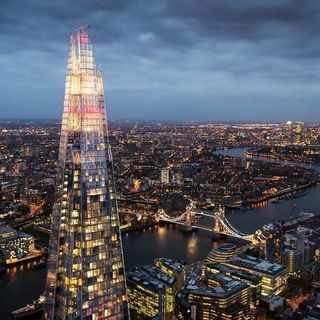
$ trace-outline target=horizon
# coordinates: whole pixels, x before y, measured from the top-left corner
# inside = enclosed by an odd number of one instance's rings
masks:
[[[0,108],[3,117],[36,118],[59,118],[62,111],[69,35],[72,30],[89,21],[93,27],[88,31],[94,47],[97,65],[102,65],[108,113],[112,119],[172,121],[201,121],[280,122],[290,119],[294,121],[312,122],[320,117],[319,99],[320,69],[320,45],[315,40],[319,29],[320,3],[306,2],[302,5],[288,1],[258,1],[246,0],[238,4],[215,1],[183,5],[166,1],[146,7],[143,1],[135,3],[126,0],[115,3],[101,3],[95,0],[88,3],[66,3],[59,1],[41,6],[36,0],[27,1],[5,1],[1,4],[4,17],[0,31],[4,40],[0,45],[0,63],[2,70],[0,81],[3,89],[0,94]],[[64,11],[62,15],[60,9],[63,4]]]
[[[231,125],[229,126],[236,125],[263,125],[278,126],[283,124],[289,121],[293,123],[297,123],[302,122],[306,126],[319,125],[319,122],[305,122],[298,120],[293,122],[290,118],[283,121],[277,122],[267,122],[259,121],[255,122],[243,121],[195,121],[171,120],[154,120],[132,119],[133,120],[125,119],[108,119],[108,123],[128,123],[128,124],[132,123],[137,124],[152,124],[157,125],[155,124],[173,125],[177,124],[190,125]],[[57,125],[61,124],[62,119],[57,118],[29,119],[10,119],[0,118],[0,124],[4,122],[15,123],[36,123],[34,124],[41,123],[53,123]]]

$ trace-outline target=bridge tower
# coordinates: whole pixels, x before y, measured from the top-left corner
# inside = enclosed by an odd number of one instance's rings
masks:
[[[216,239],[225,236],[220,233],[223,231],[223,227],[221,222],[225,217],[225,212],[223,207],[221,206],[219,206],[218,211],[217,210],[214,214],[214,223],[212,231],[212,238]]]
[[[191,210],[190,206],[187,206],[186,209],[186,224],[187,226],[191,226],[192,224],[192,217]]]

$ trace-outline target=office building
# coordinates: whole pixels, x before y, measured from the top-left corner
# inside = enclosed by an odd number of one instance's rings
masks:
[[[9,227],[1,226],[0,229],[0,262],[9,264],[17,262],[21,259],[26,257],[29,255],[33,254],[35,250],[34,237],[30,235],[23,232],[19,232]]]
[[[218,247],[211,250],[208,255],[206,259],[207,262],[224,262],[228,260],[232,257],[233,257],[236,251],[236,247],[234,244],[228,243],[224,243]]]
[[[251,290],[251,306],[253,307],[257,305],[259,300],[261,297],[261,295],[262,277],[259,276],[242,270],[238,270],[237,268],[233,268],[222,263],[210,263],[205,266],[206,270],[214,274],[217,273],[221,273],[229,277],[242,281],[246,283],[250,286]]]
[[[288,270],[286,266],[282,265],[243,254],[238,254],[238,255],[229,260],[225,264],[234,268],[248,272],[248,273],[260,276],[262,278],[261,293],[263,295],[276,295],[280,293],[285,289],[287,282],[288,274]]]
[[[213,320],[220,319],[236,320],[245,319],[250,319],[251,288],[246,282],[236,279],[221,272],[207,268],[197,268],[193,271],[191,271],[181,290],[177,296],[176,303],[177,303],[176,312],[176,317],[181,320],[188,319],[194,320],[199,319]]]
[[[127,278],[130,311],[132,320],[138,319],[155,318],[163,320],[172,318],[175,308],[175,297],[183,284],[185,275],[184,270],[184,264],[179,260],[159,258],[160,259],[155,259],[155,266],[142,266],[128,273]]]
[[[73,319],[94,320],[112,319],[117,320],[128,318],[127,300],[123,257],[113,171],[113,160],[108,138],[102,72],[96,69],[92,46],[85,26],[74,31],[70,37],[70,47],[67,71],[58,163],[56,190],[56,200],[53,210],[45,296],[44,319],[61,320]]]
[[[315,244],[309,241],[306,237],[306,230],[302,227],[298,227],[294,232],[290,233],[286,233],[284,237],[284,248],[282,252],[282,263],[287,266],[290,274],[294,274],[299,272],[303,266],[310,264],[314,260],[314,256]]]
[[[267,235],[267,237],[265,243],[265,256],[267,261],[278,263],[280,264],[282,260],[282,253],[284,249],[284,235],[282,230],[274,229],[276,230],[270,230]]]

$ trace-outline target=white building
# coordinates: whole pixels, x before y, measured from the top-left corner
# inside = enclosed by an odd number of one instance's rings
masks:
[[[167,168],[162,168],[161,173],[161,184],[169,184],[170,182],[170,170]]]

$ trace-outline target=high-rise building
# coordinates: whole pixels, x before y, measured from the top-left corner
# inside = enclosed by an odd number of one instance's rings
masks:
[[[282,129],[282,143],[285,145],[290,145],[292,144],[293,132],[293,123],[290,121],[286,121],[288,122],[284,123],[281,125]]]
[[[267,238],[265,244],[265,252],[266,260],[280,264],[282,260],[282,253],[284,249],[284,231],[280,228],[274,228],[274,229],[268,231]]]
[[[56,199],[52,215],[52,227],[49,247],[48,270],[46,284],[46,302],[44,308],[44,319],[74,319],[92,320],[114,319],[112,320],[128,319],[128,313],[123,256],[115,189],[112,156],[108,138],[102,74],[100,70],[96,70],[92,47],[85,27],[81,27],[71,34],[67,72],[59,154],[56,190]]]
[[[287,266],[290,274],[298,273],[302,267],[311,263],[314,259],[314,252],[315,244],[311,242],[307,239],[306,234],[307,229],[302,227],[298,227],[295,231],[291,231],[291,233],[286,233],[284,237],[285,241],[284,244],[284,248],[282,252],[282,263]]]

